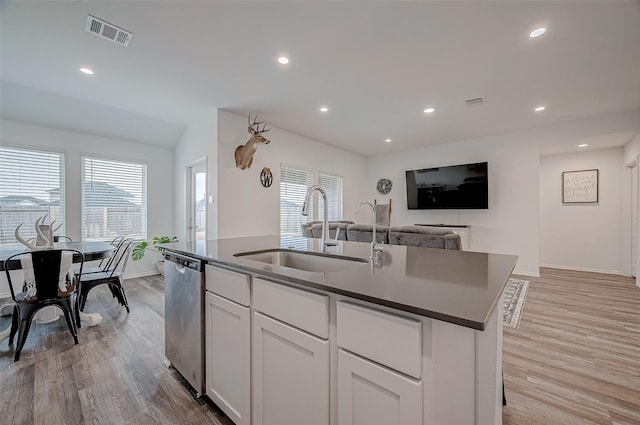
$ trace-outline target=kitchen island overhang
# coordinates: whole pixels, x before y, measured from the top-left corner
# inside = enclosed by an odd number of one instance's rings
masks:
[[[318,239],[271,236],[258,236],[190,242],[181,242],[161,245],[167,249],[207,261],[315,289],[342,295],[477,330],[483,331],[496,307],[518,260],[516,255],[447,250],[393,245],[384,245],[384,256],[376,263],[334,272],[309,272],[271,265],[236,256],[240,253],[256,252],[277,248],[289,250],[366,259],[369,255],[369,243],[338,241],[338,245],[323,252],[322,244]]]

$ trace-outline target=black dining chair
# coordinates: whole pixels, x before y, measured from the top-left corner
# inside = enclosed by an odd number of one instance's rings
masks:
[[[9,340],[9,345],[13,344],[14,337],[17,332],[17,344],[14,361],[18,361],[29,331],[33,317],[40,309],[50,306],[56,306],[62,310],[69,329],[74,339],[75,344],[78,344],[77,331],[74,320],[73,301],[75,294],[75,287],[69,278],[68,273],[74,256],[80,257],[80,278],[82,274],[82,267],[84,263],[84,256],[81,251],[66,249],[53,249],[18,253],[5,260],[5,271],[11,295],[15,303]],[[22,291],[15,291],[12,275],[15,276],[21,268],[23,275],[20,287]]]
[[[113,254],[109,257],[101,260],[100,261],[97,266],[85,267],[82,273],[85,274],[106,272],[110,270],[114,260],[118,257],[118,253],[124,240],[124,236],[118,236],[112,240],[110,244],[115,247]],[[77,275],[78,270],[74,270],[74,274]]]
[[[73,242],[72,238],[62,235],[57,235],[59,236],[54,236],[54,242]]]
[[[86,274],[82,273],[79,280],[76,280],[77,284],[76,313],[76,324],[79,329],[81,326],[79,312],[84,310],[87,297],[90,291],[97,286],[107,284],[111,292],[121,305],[125,307],[128,313],[130,311],[124,289],[124,281],[123,277],[131,250],[133,242],[133,238],[126,238],[120,244],[116,254],[113,258],[110,268],[102,272],[90,273]]]

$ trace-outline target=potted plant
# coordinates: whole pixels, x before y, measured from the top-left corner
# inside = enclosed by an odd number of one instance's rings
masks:
[[[150,246],[147,241],[141,242],[134,246],[132,253],[132,260],[137,261],[143,258],[145,254],[147,249],[155,251],[162,254],[164,250],[156,245],[160,244],[178,242],[177,236],[161,236],[159,237],[153,237],[151,244]],[[159,271],[162,275],[164,271],[163,265],[164,260],[160,260],[156,263]]]

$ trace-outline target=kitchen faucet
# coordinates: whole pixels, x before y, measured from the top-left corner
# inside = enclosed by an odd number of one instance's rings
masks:
[[[318,185],[314,185],[309,188],[306,194],[304,204],[303,202],[302,215],[304,216],[308,216],[311,197],[312,192],[319,191],[322,196],[324,209],[323,210],[322,236],[322,240],[325,247],[338,245],[336,242],[329,239],[328,216],[328,209],[327,196],[325,191]],[[336,240],[338,236],[338,233],[336,233]]]
[[[361,202],[355,212],[357,215],[362,205],[369,205],[372,210],[372,233],[371,252],[370,259],[377,260],[378,258],[377,252],[383,252],[383,248],[378,246],[376,239],[376,224],[377,220],[375,206],[369,202]]]

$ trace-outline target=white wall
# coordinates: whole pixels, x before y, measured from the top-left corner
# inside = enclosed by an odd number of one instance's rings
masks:
[[[622,208],[623,148],[592,150],[541,157],[540,170],[540,266],[618,274],[622,274]],[[586,169],[599,169],[599,202],[591,204],[562,204],[562,172]]]
[[[539,276],[540,160],[540,148],[544,145],[567,144],[585,138],[640,129],[640,111],[634,110],[608,116],[566,120],[550,126],[419,149],[369,158],[366,185],[368,198],[386,201],[390,196],[393,200],[392,225],[426,223],[471,224],[470,250],[516,254],[520,257],[515,273]],[[489,210],[408,211],[406,200],[405,170],[460,164],[487,160],[489,164]],[[392,192],[385,198],[375,191],[375,184],[382,176],[391,179],[394,184]],[[640,141],[638,139],[636,149],[640,152]]]
[[[640,133],[639,133],[624,146],[623,157],[623,204],[622,208],[623,214],[622,227],[623,225],[622,236],[623,256],[622,267],[625,275],[633,275],[631,254],[632,236],[632,227],[631,223],[632,219],[631,213],[632,209],[631,202],[632,199],[631,192],[632,183],[631,182],[632,174],[631,169],[627,167],[635,161],[637,167],[640,167],[639,159],[640,153]],[[635,272],[637,285],[640,286],[640,273]],[[640,264],[640,248],[636,255],[636,264]],[[636,240],[636,245],[640,247],[640,240]]]
[[[175,198],[174,209],[176,234],[181,241],[186,241],[188,237],[187,224],[188,207],[187,202],[187,185],[188,167],[196,161],[205,158],[207,163],[207,196],[213,196],[213,203],[207,203],[207,218],[206,229],[207,239],[214,239],[218,237],[217,230],[217,115],[216,109],[211,109],[196,119],[187,127],[175,149]]]
[[[519,135],[504,135],[449,144],[370,158],[368,163],[367,186],[369,198],[386,202],[388,198],[392,199],[391,225],[409,225],[419,223],[471,224],[469,250],[520,255],[515,271],[521,274],[538,275],[538,224],[539,210],[538,189],[539,149],[536,143],[525,143]],[[488,161],[489,187],[489,210],[407,210],[405,170],[479,162]],[[382,177],[392,179],[393,189],[385,198],[375,191],[375,182]]]
[[[2,119],[0,137],[2,145],[55,151],[65,153],[65,179],[66,191],[65,209],[66,213],[65,232],[74,240],[81,240],[81,156],[88,155],[117,160],[143,162],[147,164],[148,190],[147,196],[148,208],[148,217],[147,230],[149,239],[157,235],[172,233],[174,229],[173,208],[170,206],[174,198],[173,152],[171,149],[126,141],[95,136],[90,134],[79,133]],[[148,255],[142,260],[128,263],[126,273],[127,277],[140,276],[155,272],[154,255]]]
[[[343,177],[343,219],[354,219],[353,212],[364,197],[363,178],[366,174],[366,161],[364,157],[273,127],[266,135],[272,143],[266,145],[261,145],[256,152],[251,168],[244,170],[237,168],[235,164],[234,152],[237,146],[246,142],[248,138],[246,117],[219,110],[218,119],[218,238],[258,235],[276,235],[280,233],[279,201],[280,171],[281,164],[322,171]],[[272,187],[265,188],[261,185],[259,177],[263,167],[269,167],[273,175]]]

